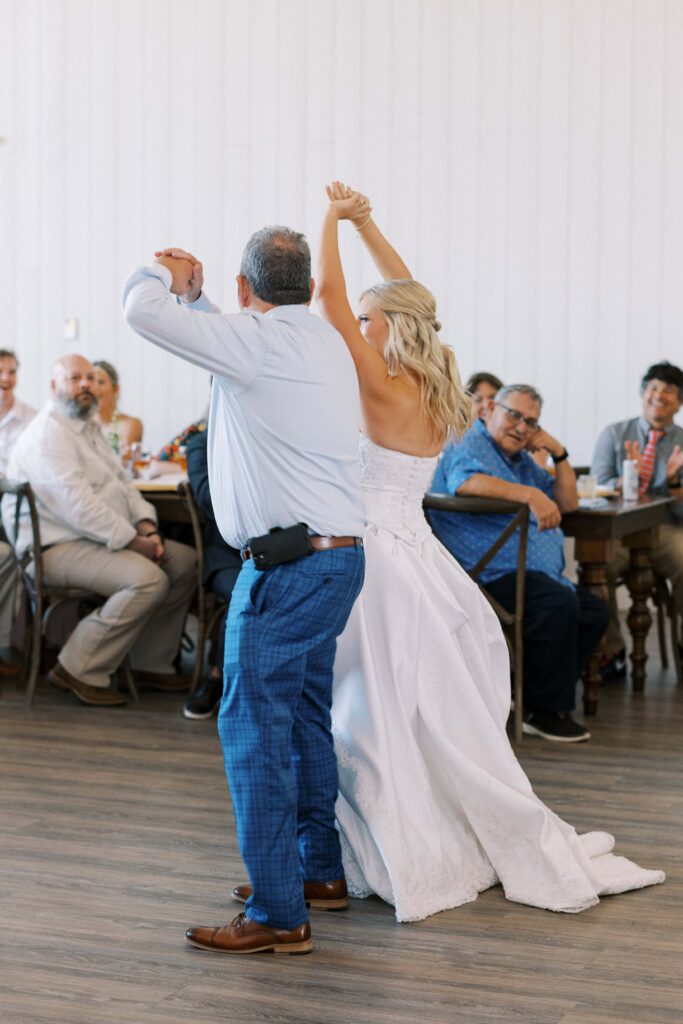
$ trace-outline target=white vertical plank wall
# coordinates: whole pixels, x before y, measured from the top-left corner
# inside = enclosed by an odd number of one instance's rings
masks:
[[[343,177],[372,196],[377,218],[413,270],[437,295],[444,337],[456,350],[463,375],[481,368],[538,385],[546,399],[545,421],[581,463],[589,461],[596,432],[605,424],[638,408],[638,377],[648,363],[662,357],[683,363],[683,0],[249,0],[0,0],[0,336],[0,346],[15,347],[22,361],[20,393],[35,404],[45,400],[51,361],[65,349],[110,359],[122,373],[124,410],[144,417],[148,445],[154,449],[203,410],[207,399],[207,375],[141,342],[125,327],[120,312],[121,287],[127,272],[163,245],[180,244],[204,258],[208,293],[226,309],[234,309],[234,277],[247,234],[268,222],[284,222],[307,232],[315,252],[326,180]],[[373,279],[373,269],[352,231],[341,231],[349,288],[354,296]],[[63,340],[65,318],[79,320],[77,340]]]

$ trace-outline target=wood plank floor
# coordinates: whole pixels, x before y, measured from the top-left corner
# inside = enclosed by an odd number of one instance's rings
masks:
[[[683,1020],[683,902],[681,840],[683,833],[683,695],[653,661],[647,695],[632,695],[626,685],[606,687],[590,744],[565,747],[528,738],[520,757],[540,796],[581,831],[599,827],[617,833],[617,851],[669,873],[666,885],[610,899],[579,915],[554,914],[506,902],[499,888],[486,892],[474,903],[414,925],[397,925],[390,908],[377,900],[354,901],[350,913],[314,915],[314,954],[302,957],[218,957],[185,947],[181,936],[188,923],[224,923],[240,910],[229,898],[231,885],[243,879],[214,722],[185,722],[178,699],[148,694],[140,707],[104,711],[79,707],[68,695],[42,687],[35,708],[27,709],[11,686],[5,686],[0,705],[0,1021],[5,1024],[214,1024],[221,1022],[296,1024],[461,1024],[656,1024]]]

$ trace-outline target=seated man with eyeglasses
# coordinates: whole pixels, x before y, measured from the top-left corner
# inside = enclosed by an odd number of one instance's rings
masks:
[[[560,526],[562,513],[575,510],[578,504],[575,475],[564,446],[538,424],[543,398],[529,385],[513,384],[504,387],[459,443],[448,445],[433,480],[432,491],[526,503],[530,510],[524,616],[524,731],[554,741],[577,742],[591,738],[585,727],[573,719],[576,683],[605,631],[608,619],[607,604],[564,577],[563,535]],[[467,514],[433,511],[428,514],[433,528],[442,543],[467,570],[472,569],[500,535],[511,519],[510,515]],[[514,611],[519,534],[515,531],[482,572],[479,579],[489,593],[507,610]],[[546,450],[555,465],[555,476],[535,464],[531,453]]]

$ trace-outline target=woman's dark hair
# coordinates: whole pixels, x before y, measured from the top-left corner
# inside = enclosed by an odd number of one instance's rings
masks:
[[[467,382],[465,389],[470,395],[474,394],[481,383],[486,383],[492,386],[497,392],[501,389],[503,385],[501,380],[493,374],[486,372],[479,372],[472,375]]]
[[[641,381],[641,393],[645,391],[646,386],[653,380],[658,380],[678,388],[679,401],[683,402],[683,370],[668,361],[664,361],[650,366]]]
[[[15,353],[13,350],[6,349],[4,348],[0,348],[0,359],[7,358],[12,358],[14,361],[17,369],[19,365],[19,362]]]
[[[112,364],[105,360],[98,360],[93,363],[93,367],[102,369],[110,378],[115,388],[119,387],[119,377],[118,373]]]

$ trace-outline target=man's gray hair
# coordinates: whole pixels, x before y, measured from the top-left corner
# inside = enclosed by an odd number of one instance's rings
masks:
[[[524,384],[510,384],[502,387],[495,396],[495,401],[502,402],[510,395],[514,393],[520,393],[526,395],[539,404],[539,408],[542,408],[543,403],[543,399],[539,391],[530,385]]]
[[[266,226],[253,234],[247,243],[241,261],[240,274],[246,278],[254,295],[263,301],[274,305],[307,304],[311,298],[311,254],[304,235],[283,226]]]

